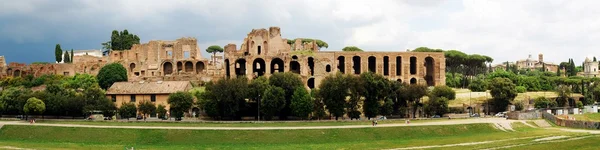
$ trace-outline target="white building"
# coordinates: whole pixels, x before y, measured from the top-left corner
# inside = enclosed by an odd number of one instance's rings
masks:
[[[103,50],[74,50],[73,53],[74,53],[73,56],[79,56],[88,55],[97,57],[101,57],[103,56],[102,51]],[[71,51],[67,51],[63,52],[63,54],[63,56],[65,52],[67,52],[71,53]],[[60,62],[58,63],[64,63],[64,59]]]
[[[599,63],[596,61],[591,61],[587,56],[584,62],[584,69],[583,76],[588,77],[598,77],[599,73],[598,71]]]

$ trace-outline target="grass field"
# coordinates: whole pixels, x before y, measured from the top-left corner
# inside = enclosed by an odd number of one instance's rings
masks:
[[[353,125],[370,125],[371,121],[366,120],[356,121],[321,121],[323,122],[315,121],[306,122],[302,121],[282,122],[250,122],[238,123],[216,122],[154,122],[132,121],[128,122],[106,121],[71,121],[39,120],[38,119],[37,123],[64,124],[92,125],[117,126],[164,126],[171,127],[169,126],[182,127],[271,127],[294,126],[330,126]],[[377,124],[392,124],[405,123],[405,120],[379,120]],[[444,121],[448,119],[434,119],[432,120],[411,120],[411,123],[433,122],[438,121]]]
[[[456,99],[454,100],[449,101],[449,106],[452,107],[456,107],[461,106],[464,104],[470,104],[485,103],[485,100],[492,98],[488,91],[486,92],[470,92],[470,90],[466,89],[454,89],[457,95],[456,94]],[[558,95],[553,91],[542,91],[538,92],[533,92],[519,93],[515,100],[520,101],[530,99],[534,99],[538,97],[545,97],[549,98],[551,97],[555,97]],[[581,96],[581,94],[573,94],[573,96]]]
[[[531,144],[531,140],[505,140],[522,137],[531,137],[531,139],[542,137],[561,135],[574,136],[586,136],[586,134],[577,134],[560,132],[556,130],[551,130],[531,128],[522,124],[516,123],[514,127],[516,131],[512,132],[505,132],[495,129],[489,124],[450,125],[442,126],[398,127],[374,128],[339,129],[291,130],[254,130],[250,131],[230,130],[164,130],[142,129],[111,129],[29,126],[5,125],[0,131],[0,148],[5,147],[44,149],[122,149],[127,146],[139,149],[383,149],[405,147],[426,146],[498,140],[506,141],[475,145],[446,147],[442,149],[458,149],[487,148],[526,143]]]
[[[571,115],[576,118],[576,120],[594,121],[600,121],[600,113],[584,113],[586,114],[583,114]]]

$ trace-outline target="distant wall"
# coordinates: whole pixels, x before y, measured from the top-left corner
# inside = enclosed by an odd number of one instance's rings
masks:
[[[600,122],[589,121],[571,120],[562,119],[555,116],[549,113],[545,112],[543,112],[543,118],[559,126],[574,128],[589,129],[600,129]]]
[[[538,111],[534,111],[530,112],[511,112],[507,113],[507,115],[508,119],[523,120],[540,119],[542,118],[542,114]]]

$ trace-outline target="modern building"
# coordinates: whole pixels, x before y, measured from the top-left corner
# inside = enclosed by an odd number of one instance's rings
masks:
[[[141,101],[149,101],[153,103],[157,106],[160,104],[165,105],[167,110],[169,110],[170,106],[167,101],[169,96],[169,94],[184,91],[188,91],[193,88],[189,81],[160,81],[154,82],[139,81],[135,82],[117,82],[112,85],[106,92],[107,97],[115,103],[118,108],[124,103],[134,102],[137,106]]]

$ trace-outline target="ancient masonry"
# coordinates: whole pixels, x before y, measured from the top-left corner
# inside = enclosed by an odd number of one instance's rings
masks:
[[[269,76],[276,72],[292,72],[300,75],[307,88],[316,88],[326,76],[340,72],[346,74],[358,74],[370,71],[384,76],[391,80],[414,84],[426,84],[432,86],[445,84],[445,58],[442,52],[354,52],[332,51],[321,51],[315,42],[302,42],[301,38],[289,44],[287,39],[281,38],[280,27],[271,27],[267,29],[254,29],[247,36],[239,48],[234,44],[229,44],[224,47],[224,57],[215,64],[201,56],[200,51],[205,50],[198,47],[196,39],[192,38],[183,38],[172,41],[152,41],[143,44],[135,45],[130,50],[120,51],[113,51],[107,56],[99,57],[88,55],[74,56],[73,64],[34,64],[28,65],[17,63],[11,63],[6,66],[3,57],[0,57],[0,76],[20,76],[29,75],[40,76],[44,74],[60,74],[70,76],[79,73],[97,74],[100,68],[107,63],[118,62],[128,69],[129,81],[209,81],[222,78],[234,78],[244,76],[250,79],[260,76]]]

